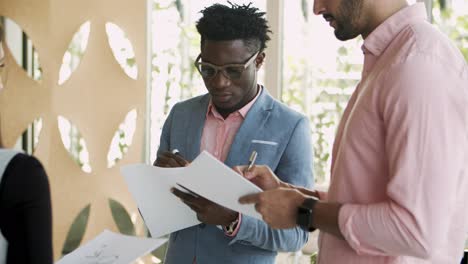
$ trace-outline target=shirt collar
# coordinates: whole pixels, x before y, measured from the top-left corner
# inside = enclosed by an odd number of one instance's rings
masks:
[[[365,40],[362,48],[364,52],[369,52],[376,56],[380,56],[394,38],[406,27],[412,22],[416,20],[427,20],[427,16],[426,9],[424,3],[418,3],[406,7],[402,9],[387,19],[374,30]]]
[[[259,87],[257,94],[254,98],[253,100],[252,100],[240,109],[233,113],[238,113],[244,118],[245,118],[248,112],[256,101],[261,93],[263,88],[260,84]],[[212,102],[212,100],[210,99],[206,115],[207,116],[211,114],[218,118],[219,118],[223,119]]]

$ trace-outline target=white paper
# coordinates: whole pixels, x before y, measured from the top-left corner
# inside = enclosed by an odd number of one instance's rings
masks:
[[[129,165],[121,167],[121,172],[124,176],[128,187],[136,203],[152,237],[159,237],[200,223],[197,219],[195,213],[188,207],[180,201],[180,199],[170,192],[170,188],[176,186],[177,179],[182,178],[185,168],[162,168],[141,164],[136,165]]]
[[[168,240],[166,239],[162,239],[142,238],[114,233],[108,230],[104,230],[100,235],[65,256],[55,264],[126,264],[133,263],[138,258],[145,255],[161,246]]]
[[[257,212],[252,204],[243,205],[238,202],[239,198],[249,194],[261,192],[261,189],[230,168],[207,152],[203,151],[187,168],[188,175],[181,179],[179,183],[193,191],[212,201],[230,209],[256,218],[262,220],[262,216]]]
[[[143,164],[122,166],[121,171],[133,196],[136,201],[141,213],[150,232],[153,237],[159,237],[200,223],[197,219],[195,213],[170,192],[171,187],[178,187],[177,183],[212,201],[230,209],[262,220],[261,215],[255,211],[254,205],[242,205],[237,201],[241,197],[248,194],[261,192],[261,189],[206,152],[202,152],[188,167],[180,168],[162,168]]]

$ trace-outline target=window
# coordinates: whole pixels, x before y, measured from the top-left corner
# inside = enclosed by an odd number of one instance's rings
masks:
[[[312,1],[292,1],[285,4],[284,27],[284,49],[283,84],[281,98],[284,102],[296,110],[305,114],[310,118],[312,142],[315,153],[314,160],[314,172],[316,184],[325,187],[329,182],[329,172],[331,164],[331,151],[336,128],[349,98],[360,78],[363,60],[361,50],[362,38],[345,42],[337,41],[331,28],[324,22],[323,17],[314,15]]]

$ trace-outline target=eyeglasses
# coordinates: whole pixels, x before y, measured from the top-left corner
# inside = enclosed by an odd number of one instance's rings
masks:
[[[229,64],[221,66],[217,66],[210,63],[205,62],[201,62],[201,53],[197,58],[194,64],[201,75],[204,78],[210,79],[216,76],[220,70],[224,76],[232,80],[239,79],[244,71],[256,58],[260,51],[258,51],[250,57],[246,63],[242,64]]]

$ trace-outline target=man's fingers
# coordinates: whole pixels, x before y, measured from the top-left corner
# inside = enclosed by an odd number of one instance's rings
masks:
[[[190,203],[194,203],[194,200],[197,198],[192,195],[183,191],[180,190],[176,188],[171,188],[171,192],[176,196],[181,199]]]
[[[201,196],[196,196],[196,194],[188,193],[190,192],[183,191],[175,187],[173,187],[172,189],[171,187],[171,192],[179,198],[183,200],[184,200],[184,202],[196,205],[198,207],[205,207],[209,205],[210,203],[214,204],[216,204],[211,201]]]
[[[155,166],[164,167],[182,167],[186,166],[190,163],[179,154],[175,154],[170,152],[163,152],[157,156],[157,158],[153,165]]]
[[[173,167],[178,164],[177,163],[173,161],[171,163],[171,161],[170,157],[169,157],[164,154],[160,154],[159,156],[158,154],[156,161],[154,163],[155,166],[164,167]]]
[[[250,180],[268,178],[266,177],[269,176],[270,169],[266,166],[260,165],[253,165],[253,167],[249,170],[244,173],[244,177]]]
[[[184,201],[184,202],[188,207],[189,205],[189,208],[197,213],[197,214],[201,212],[201,208],[196,205],[197,204],[192,204]]]
[[[233,170],[245,178],[249,180],[251,180],[257,176],[258,176],[254,171],[257,166],[255,165],[253,165],[250,170],[247,170],[248,166],[237,166],[233,167]]]
[[[240,198],[239,201],[242,204],[247,204],[258,203],[259,199],[259,194],[249,194],[251,195],[247,195]]]
[[[241,175],[243,175],[243,171],[246,166],[235,166],[231,168],[237,173]]]
[[[261,214],[263,215],[262,212],[261,205],[258,203],[256,203],[255,206],[255,210]]]
[[[165,163],[169,165],[171,167],[180,167],[185,165],[181,165],[176,158],[176,155],[172,154],[168,154],[168,155],[164,157],[164,159]]]
[[[202,212],[203,206],[203,205],[199,200],[199,198],[192,196],[192,195],[179,190],[176,188],[172,188],[171,191],[174,195],[181,199],[181,201],[189,207],[194,211],[198,213]]]
[[[188,161],[183,158],[180,154],[172,154],[171,152],[171,158],[173,158],[179,165],[184,167],[185,165],[186,167],[189,163]]]

